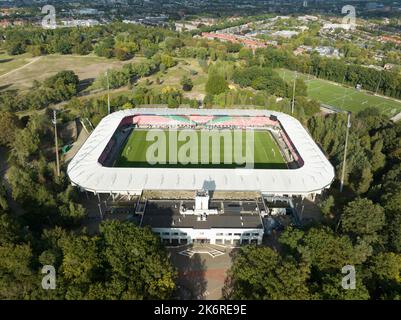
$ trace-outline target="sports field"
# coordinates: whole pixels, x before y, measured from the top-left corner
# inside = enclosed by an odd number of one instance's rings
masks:
[[[213,138],[209,138],[209,151],[202,143],[202,136],[201,131],[195,131],[193,137],[189,138],[185,141],[180,141],[175,137],[180,135],[180,131],[170,132],[167,130],[161,131],[164,135],[160,140],[153,138],[155,134],[155,130],[142,130],[138,129],[133,131],[122,148],[122,152],[115,162],[114,167],[156,167],[185,168],[240,168],[245,166],[245,164],[235,160],[234,151],[234,143],[242,143],[242,155],[245,163],[245,157],[248,156],[248,164],[250,159],[254,159],[254,168],[259,169],[287,169],[286,163],[275,140],[268,131],[254,131],[253,144],[251,139],[247,139],[246,131],[242,131],[242,141],[234,138],[232,133],[233,138],[227,141],[231,141],[231,154],[224,154],[224,140],[220,137],[220,145],[212,143]],[[149,154],[155,155],[155,159],[166,159],[164,162],[160,161],[154,164],[149,162]],[[212,135],[221,136],[221,131],[214,130],[208,133]],[[192,163],[185,164],[185,159],[192,156]],[[163,153],[162,149],[165,145],[165,157],[161,156]],[[194,146],[192,150],[187,148],[188,145]],[[175,151],[170,153],[170,148]],[[204,155],[205,151],[208,155]]]
[[[354,112],[358,112],[369,107],[376,107],[388,116],[393,116],[400,112],[401,112],[401,102],[397,101],[393,99],[380,96],[376,96],[372,93],[367,91],[359,91],[355,88],[347,87],[326,80],[318,79],[310,75],[298,73],[298,77],[302,78],[306,82],[308,89],[308,96],[317,100],[324,104],[343,110]],[[285,69],[281,69],[277,72],[288,82],[294,80],[295,72]]]

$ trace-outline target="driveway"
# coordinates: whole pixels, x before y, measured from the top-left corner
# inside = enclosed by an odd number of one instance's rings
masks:
[[[227,247],[206,244],[202,245],[190,245],[167,248],[171,255],[172,264],[178,269],[178,279],[177,283],[179,287],[178,296],[180,299],[201,300],[217,300],[222,298],[222,290],[226,277],[226,272],[231,266],[232,261],[230,256],[231,248]]]

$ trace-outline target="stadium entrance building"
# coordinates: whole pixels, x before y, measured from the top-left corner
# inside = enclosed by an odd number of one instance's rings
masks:
[[[243,210],[237,205],[233,207],[228,206],[225,208],[209,208],[209,195],[207,191],[201,191],[196,193],[194,206],[188,209],[184,203],[176,208],[167,202],[159,201],[151,201],[142,217],[141,226],[150,226],[155,233],[160,236],[164,244],[169,245],[190,244],[194,243],[224,245],[235,246],[241,244],[261,244],[264,232],[262,220],[261,216],[254,207],[250,207],[248,211]]]

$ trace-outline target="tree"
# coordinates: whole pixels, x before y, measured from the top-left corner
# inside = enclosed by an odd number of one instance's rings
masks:
[[[127,60],[131,58],[131,56],[129,52],[126,48],[118,47],[114,49],[114,54],[117,59],[121,61],[123,61]]]
[[[385,163],[386,156],[382,153],[383,145],[383,140],[378,140],[374,145],[372,149],[370,164],[371,162],[372,171],[375,172],[380,169],[384,167]]]
[[[163,64],[167,67],[165,68],[170,68],[176,65],[176,61],[169,55],[165,54],[162,54],[161,57],[161,64]]]
[[[0,111],[0,146],[10,146],[14,141],[16,133],[20,127],[20,123],[18,117],[14,115],[14,114],[10,112]]]
[[[339,272],[336,274],[327,274],[318,282],[319,288],[317,291],[319,298],[326,300],[367,300],[371,297],[368,290],[359,276],[356,277],[356,282],[355,289],[351,289],[345,290],[341,285],[342,279],[345,275]],[[362,272],[357,272],[358,275]]]
[[[295,229],[290,228],[286,229],[278,241],[287,246],[292,254],[298,253],[305,262],[309,263],[318,270],[320,274],[324,274],[330,271],[340,272],[343,266],[350,264],[355,265],[363,263],[371,253],[369,248],[363,245],[358,245],[354,246],[348,236],[335,234],[332,230],[327,227],[313,228],[305,232]]]
[[[21,164],[28,160],[28,157],[35,153],[38,149],[40,144],[40,139],[38,133],[33,132],[28,128],[24,128],[26,129],[18,130],[15,134],[15,139],[13,143],[13,147],[11,153]]]
[[[397,300],[401,298],[401,255],[391,252],[380,252],[370,259],[368,269],[370,273],[369,283],[368,283],[374,299]]]
[[[61,271],[65,279],[73,284],[89,284],[97,278],[100,271],[101,263],[100,250],[98,247],[98,239],[95,237],[69,235],[69,236],[62,239],[61,246],[63,257],[61,268]]]
[[[12,244],[4,244],[0,246],[0,299],[27,299],[31,294],[37,285],[34,283],[40,283],[40,279],[34,275],[31,266],[33,256],[31,247],[27,244],[16,245]]]
[[[377,233],[383,228],[385,221],[384,209],[379,204],[374,204],[371,200],[364,198],[359,198],[347,204],[341,217],[342,225],[343,230],[357,237],[363,237],[368,240],[371,241],[377,240]]]
[[[111,37],[107,38],[106,38],[97,45],[94,50],[96,55],[103,57],[109,58],[113,57],[114,51],[114,46],[115,42],[113,38]]]
[[[334,198],[331,194],[328,198],[321,202],[323,203],[320,204],[320,208],[324,216],[328,217],[329,216],[330,216],[332,208],[334,205]]]
[[[184,91],[191,91],[193,87],[193,83],[191,79],[192,78],[190,78],[185,75],[184,75],[181,80],[181,82],[180,82]]]
[[[19,223],[13,217],[8,214],[3,212],[0,209],[0,246],[7,244],[10,244],[15,243],[19,240],[20,232]]]
[[[233,264],[228,273],[228,277],[223,292],[225,298],[232,299],[306,299],[311,298],[306,284],[310,270],[306,264],[297,264],[294,260],[287,258],[282,258],[278,253],[267,247],[246,246],[240,248],[233,258]]]
[[[228,89],[228,84],[224,77],[220,75],[216,74],[209,74],[208,80],[206,84],[206,90],[207,94],[212,95],[217,95],[227,91]]]
[[[116,297],[124,299],[165,299],[170,297],[175,288],[174,281],[176,274],[168,259],[165,249],[161,245],[160,239],[153,234],[149,228],[139,228],[128,222],[112,221],[102,222],[100,229],[100,236],[104,245],[103,250],[107,263],[110,267],[107,273],[110,275],[108,279],[109,283],[117,286],[114,293]]]
[[[299,78],[297,78],[296,81],[295,95],[298,96],[307,96],[307,89],[308,89],[306,84],[304,80]]]

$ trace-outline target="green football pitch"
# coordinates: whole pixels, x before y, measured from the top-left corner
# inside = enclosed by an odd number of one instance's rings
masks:
[[[254,131],[253,144],[251,139],[247,139],[246,131],[242,131],[242,149],[243,163],[240,161],[235,161],[234,149],[234,144],[237,140],[233,138],[227,141],[231,141],[231,155],[224,154],[224,140],[220,137],[220,148],[218,144],[212,144],[212,138],[209,139],[209,149],[202,144],[201,131],[194,131],[196,140],[193,138],[188,138],[184,141],[178,141],[175,135],[179,135],[180,131],[176,131],[171,138],[169,130],[158,130],[159,133],[162,132],[164,136],[159,140],[154,138],[155,130],[146,130],[138,129],[132,131],[114,164],[114,167],[143,167],[147,168],[152,167],[163,168],[238,168],[245,167],[245,159],[248,154],[248,164],[252,157],[255,169],[286,169],[288,168],[277,144],[269,131]],[[156,155],[156,160],[165,159],[165,164],[161,161],[154,163],[149,162],[149,155]],[[192,156],[192,163],[185,163],[182,157],[183,151],[186,156]],[[214,130],[209,134],[222,136],[219,131]],[[165,146],[165,157],[157,158],[160,154],[164,156],[164,152],[160,146]],[[189,144],[195,148],[195,152],[186,148]],[[172,151],[170,156],[170,148],[176,152]],[[230,158],[233,160],[227,163]],[[234,133],[230,136],[234,137]],[[252,153],[253,146],[253,158]]]
[[[401,102],[393,99],[380,96],[376,96],[372,93],[367,91],[359,91],[356,89],[351,87],[347,87],[325,80],[316,78],[310,75],[298,73],[298,77],[303,79],[306,83],[308,96],[317,100],[322,103],[338,109],[354,112],[358,112],[369,107],[377,107],[384,115],[393,116],[400,112],[401,112]],[[295,72],[284,69],[279,69],[278,71],[281,77],[288,82],[293,80],[295,76]]]

